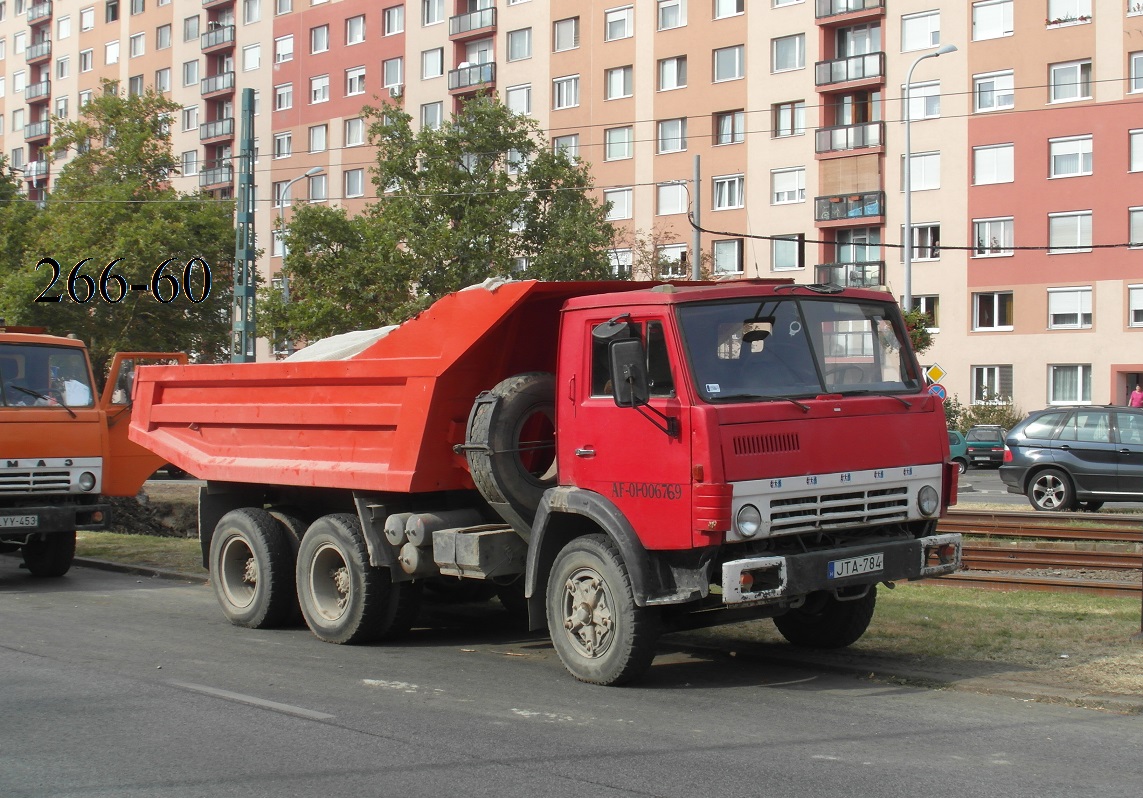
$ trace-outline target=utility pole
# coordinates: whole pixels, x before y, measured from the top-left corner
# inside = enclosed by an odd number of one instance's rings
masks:
[[[694,222],[693,235],[693,255],[691,267],[691,279],[696,281],[701,280],[701,171],[700,156],[696,154],[694,158],[693,181],[693,218]]]
[[[256,280],[254,213],[253,159],[254,90],[246,87],[241,93],[241,135],[239,143],[236,201],[236,245],[233,274],[232,327],[231,361],[235,363],[253,362],[255,358],[255,284]]]

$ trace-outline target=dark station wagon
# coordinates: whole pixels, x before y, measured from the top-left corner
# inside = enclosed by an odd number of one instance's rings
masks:
[[[1000,426],[990,425],[978,425],[970,428],[964,436],[967,444],[966,453],[967,462],[970,466],[981,467],[999,467],[1003,461],[1006,430]]]

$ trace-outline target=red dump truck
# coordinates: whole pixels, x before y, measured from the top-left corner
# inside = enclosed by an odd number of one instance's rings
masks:
[[[956,466],[951,464],[941,401],[927,392],[896,303],[885,293],[768,281],[676,284],[508,281],[459,291],[340,358],[243,364],[144,367],[136,377],[131,439],[207,482],[199,494],[202,552],[223,611],[233,623],[258,628],[286,624],[300,611],[311,630],[325,642],[349,643],[395,637],[413,625],[423,584],[445,577],[491,581],[527,608],[531,629],[547,626],[558,655],[575,678],[598,684],[620,684],[646,671],[661,631],[769,616],[789,641],[806,647],[844,647],[862,636],[873,614],[877,584],[946,574],[960,567],[960,536],[936,533],[937,519],[955,498]]]

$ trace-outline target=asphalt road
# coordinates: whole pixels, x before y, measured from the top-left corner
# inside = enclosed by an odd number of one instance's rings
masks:
[[[1025,495],[1008,493],[1006,486],[1000,479],[998,471],[992,468],[974,468],[961,475],[958,487],[958,507],[968,509],[980,504],[1003,505],[1005,509],[1033,512],[1034,508]],[[1143,503],[1135,502],[1106,502],[1102,508],[1104,512],[1137,511],[1143,509]]]
[[[495,603],[436,612],[437,628],[416,630],[405,644],[351,648],[322,644],[304,630],[250,631],[225,624],[208,587],[79,568],[60,581],[32,580],[11,557],[0,557],[0,797],[62,796],[410,796],[737,796],[900,796],[1111,797],[1139,794],[1143,729],[1138,717],[999,697],[885,684],[800,666],[664,647],[649,677],[639,688],[598,688],[577,683],[566,674],[546,641],[507,630]]]

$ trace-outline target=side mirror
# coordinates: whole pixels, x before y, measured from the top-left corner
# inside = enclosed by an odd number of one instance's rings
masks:
[[[617,406],[624,407],[634,407],[649,404],[649,388],[645,364],[646,358],[642,343],[639,339],[611,341],[609,348],[609,368],[611,377],[613,397]]]

